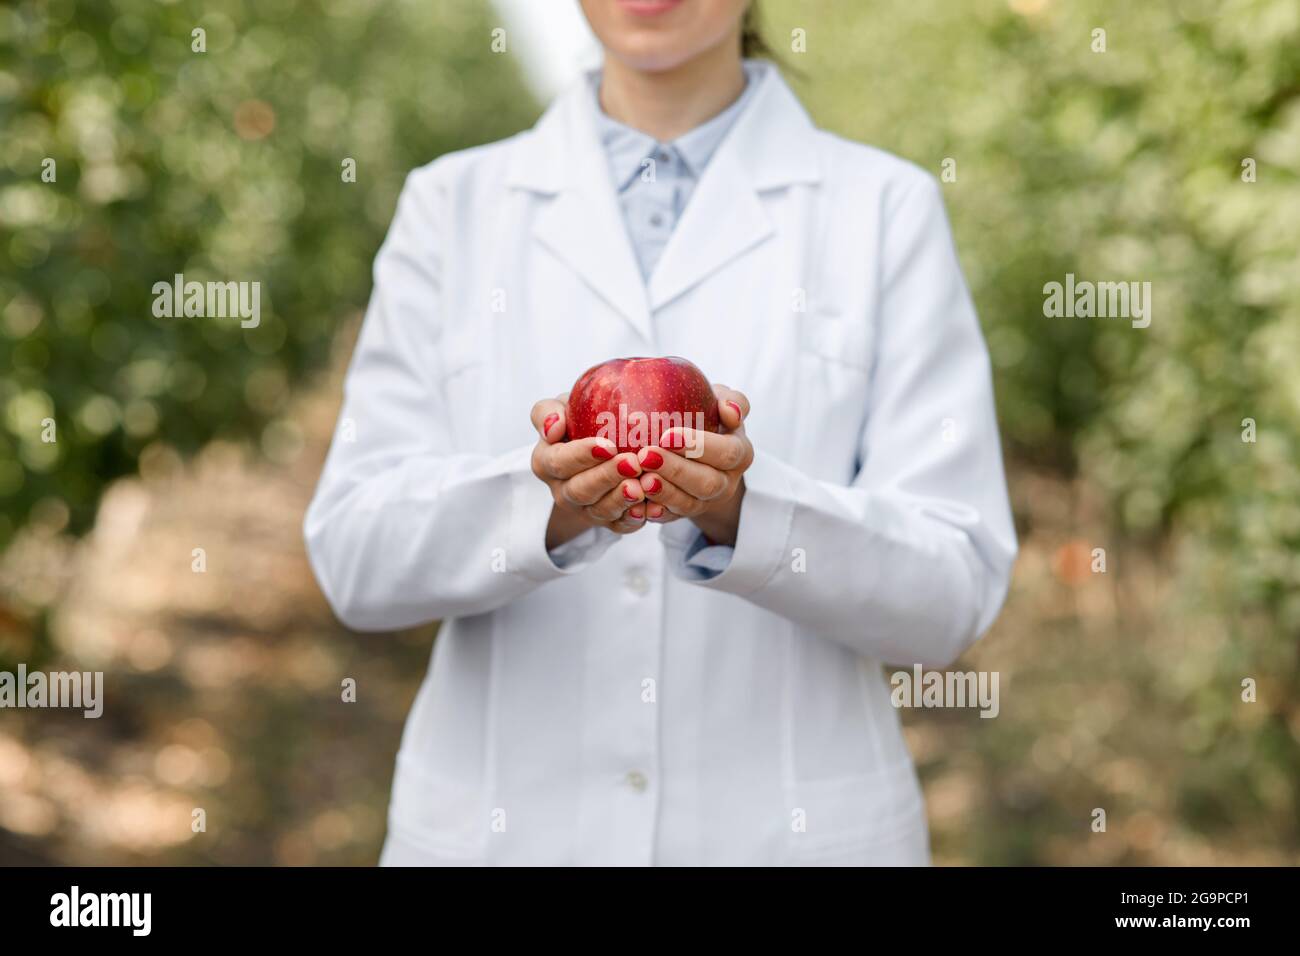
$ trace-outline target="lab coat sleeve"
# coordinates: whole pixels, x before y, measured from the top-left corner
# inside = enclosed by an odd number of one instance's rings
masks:
[[[403,189],[392,226],[375,262],[373,293],[346,379],[338,428],[303,526],[309,559],[327,600],[343,623],[357,630],[392,630],[438,619],[490,611],[552,579],[581,570],[609,546],[602,537],[565,551],[562,568],[548,554],[544,541],[552,505],[550,491],[530,472],[531,444],[494,456],[456,452],[448,425],[451,415],[439,386],[440,197],[436,186],[416,172]]]
[[[732,593],[885,663],[947,667],[992,624],[1004,600],[1017,545],[1005,483],[987,351],[958,262],[937,182],[926,176],[898,200],[883,247],[879,328],[869,410],[859,441],[857,473],[848,486],[814,479],[760,449],[745,477],[746,488],[735,547],[720,574],[699,566],[698,530],[686,520],[664,527],[669,564],[680,577],[702,587]]]

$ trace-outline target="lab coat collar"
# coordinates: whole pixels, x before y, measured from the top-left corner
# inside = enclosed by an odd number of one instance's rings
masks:
[[[653,342],[650,313],[675,299],[774,232],[759,198],[759,192],[822,179],[810,118],[773,65],[750,60],[759,86],[709,163],[648,284],[642,280],[610,176],[599,133],[597,110],[585,77],[555,101],[532,130],[522,136],[512,151],[507,185],[552,197],[535,220],[534,235],[634,325],[647,342]]]

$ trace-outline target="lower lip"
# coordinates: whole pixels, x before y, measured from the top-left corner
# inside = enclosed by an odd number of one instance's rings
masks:
[[[648,17],[660,15],[679,6],[682,0],[617,0],[619,6],[625,11],[635,16]]]

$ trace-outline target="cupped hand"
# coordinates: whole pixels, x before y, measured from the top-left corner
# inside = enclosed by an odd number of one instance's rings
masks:
[[[591,527],[605,527],[622,535],[640,529],[645,523],[647,506],[639,478],[643,469],[633,453],[618,454],[616,445],[608,439],[597,437],[565,441],[567,394],[557,398],[538,401],[532,408],[531,419],[540,436],[531,458],[532,471],[550,488],[554,504],[546,535],[546,547],[550,549],[571,539]],[[655,506],[651,512],[662,513],[662,506]]]
[[[744,421],[750,410],[748,399],[741,392],[716,384],[713,390],[718,400],[720,417],[726,432],[719,434],[687,428],[669,428],[659,438],[660,443],[640,450],[636,457],[643,471],[639,482],[645,497],[654,505],[663,505],[669,517],[688,517],[712,543],[734,545],[744,493],[743,474],[753,461],[753,447],[745,434]]]

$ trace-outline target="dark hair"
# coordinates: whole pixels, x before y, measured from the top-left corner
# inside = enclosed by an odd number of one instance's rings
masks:
[[[792,65],[769,44],[763,35],[759,18],[758,0],[751,0],[741,22],[741,55],[745,58],[764,58],[775,64],[783,73],[790,74],[801,79],[807,79],[807,75],[800,69]]]
[[[757,0],[752,0],[743,17],[741,29],[741,52],[743,57],[748,58],[758,57],[776,60],[776,55],[763,36],[760,26]]]

